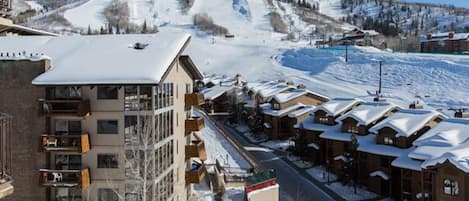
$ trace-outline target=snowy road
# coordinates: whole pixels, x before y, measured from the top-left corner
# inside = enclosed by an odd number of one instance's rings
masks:
[[[336,200],[323,191],[317,186],[297,172],[295,169],[285,162],[271,151],[269,150],[257,149],[253,149],[250,147],[256,147],[256,145],[251,144],[242,137],[237,134],[232,128],[225,126],[225,130],[230,131],[228,135],[238,143],[245,147],[253,156],[256,160],[260,162],[265,168],[275,169],[277,173],[277,179],[280,186],[280,200],[285,201],[298,201],[319,200],[323,201]]]

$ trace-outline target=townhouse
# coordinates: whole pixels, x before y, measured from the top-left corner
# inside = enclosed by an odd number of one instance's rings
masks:
[[[425,36],[422,36],[420,40],[421,48],[421,52],[436,53],[468,53],[469,49],[469,33],[460,33],[449,32],[445,33],[436,33],[434,34],[430,33]]]
[[[261,106],[264,119],[263,123],[264,129],[264,133],[271,139],[284,139],[295,135],[294,125],[306,119],[310,111],[316,106],[328,101],[328,98],[324,96],[305,89],[293,89],[295,90],[288,91],[274,95],[269,103],[264,104]]]
[[[181,54],[190,41],[190,35],[171,32],[160,32],[155,35],[70,36],[52,37],[18,37],[0,38],[1,50],[11,52],[0,57],[0,91],[10,98],[0,98],[0,109],[14,115],[17,119],[13,129],[19,129],[18,138],[13,139],[13,143],[21,146],[13,146],[12,153],[21,157],[13,158],[13,175],[18,177],[16,192],[10,198],[15,201],[28,200],[131,200],[187,200],[190,195],[192,184],[201,182],[205,175],[204,161],[206,157],[204,143],[195,133],[204,128],[204,118],[193,115],[192,110],[205,102],[202,95],[193,91],[195,80],[201,80],[202,76],[189,57]]]
[[[205,89],[201,91],[205,99],[204,105],[203,107],[208,113],[213,114],[227,114],[232,110],[231,106],[236,103],[233,102],[236,100],[233,100],[236,89],[234,86],[219,86],[217,85],[210,88]]]
[[[387,117],[398,111],[399,107],[393,103],[381,102],[366,102],[361,104],[357,107],[341,116],[336,119],[339,124],[323,132],[320,136],[324,141],[325,146],[324,149],[327,168],[331,171],[337,174],[343,173],[342,169],[343,169],[344,162],[348,162],[348,157],[343,154],[351,152],[351,148],[350,143],[352,134],[358,136],[366,136],[369,134],[368,129],[372,127]]]
[[[303,157],[315,164],[324,164],[326,160],[324,148],[325,148],[325,140],[319,137],[320,134],[336,125],[337,125],[336,119],[346,113],[363,103],[362,100],[354,98],[335,98],[318,106],[312,110],[309,117],[295,126],[298,131],[298,135],[295,141],[295,151]]]

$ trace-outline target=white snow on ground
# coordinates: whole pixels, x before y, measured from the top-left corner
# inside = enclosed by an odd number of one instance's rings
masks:
[[[318,181],[323,182],[331,181],[335,181],[337,180],[337,176],[335,174],[331,173],[329,173],[326,171],[324,166],[316,166],[312,168],[306,170],[306,172]]]
[[[93,29],[99,29],[101,26],[106,27],[106,21],[105,17],[103,13],[104,8],[112,1],[110,0],[89,0],[89,1],[77,7],[65,11],[64,16],[71,24],[77,27],[82,28],[87,28],[89,25]]]
[[[31,9],[38,11],[42,10],[45,8],[37,2],[35,1],[25,1],[25,2],[30,8]]]
[[[345,15],[342,11],[341,7],[340,6],[340,1],[342,0],[319,0],[319,4],[320,4],[319,8],[319,12],[323,14],[328,15],[336,19],[338,19],[345,16]]]
[[[268,147],[270,147],[269,148],[278,150],[285,151],[291,146],[294,146],[294,141],[292,140],[270,140],[268,141],[260,144],[263,146]]]
[[[374,193],[365,190],[357,187],[357,192],[355,195],[354,191],[354,187],[351,185],[344,185],[343,186],[341,182],[334,182],[336,183],[327,184],[326,186],[337,193],[339,195],[346,200],[351,201],[361,200],[374,198],[378,197],[378,195]]]
[[[217,158],[222,166],[226,167],[237,168],[241,168],[246,169],[251,167],[248,163],[239,153],[215,128],[209,120],[205,120],[205,128],[200,132],[199,137],[203,139],[205,143],[205,148],[207,152],[207,159],[204,163],[211,164],[215,164]]]

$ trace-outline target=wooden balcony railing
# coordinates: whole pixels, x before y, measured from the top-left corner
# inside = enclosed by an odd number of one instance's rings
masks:
[[[186,179],[186,184],[197,184],[201,182],[204,178],[206,173],[206,169],[205,164],[193,164],[191,169],[190,170],[186,170],[185,181]]]
[[[189,94],[185,94],[185,104],[186,108],[193,106],[200,106],[204,104],[205,102],[203,93],[199,93],[201,92],[195,93],[196,92]]]
[[[88,116],[91,114],[90,107],[90,101],[88,100],[39,100],[42,105],[41,104],[42,111],[44,115],[68,115],[84,117],[82,116]]]
[[[90,175],[89,170],[90,169],[86,168],[81,170],[56,170],[44,169],[40,169],[40,184],[45,187],[71,188],[78,188],[85,189],[89,187],[90,183]]]
[[[53,151],[66,152],[85,153],[90,150],[90,145],[89,134],[73,135],[52,135],[44,134],[43,136],[42,134],[40,141],[43,148],[43,150],[48,151],[55,152]]]
[[[185,131],[186,135],[189,134],[193,132],[200,131],[205,128],[204,120],[203,117],[191,117],[193,118],[186,119],[185,122]]]
[[[205,148],[205,144],[203,140],[202,140],[195,134],[193,134],[195,139],[195,140],[192,141],[191,144],[185,146],[185,153],[186,159],[193,158],[198,158],[203,161],[207,160],[207,156]]]

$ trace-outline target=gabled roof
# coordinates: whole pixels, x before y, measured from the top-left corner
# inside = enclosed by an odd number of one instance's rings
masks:
[[[190,40],[190,35],[185,33],[165,31],[150,35],[104,35],[82,36],[61,36],[57,37],[43,36],[22,36],[0,37],[0,41],[1,51],[10,52],[25,52],[27,56],[31,53],[39,53],[47,55],[51,58],[51,69],[40,75],[33,80],[33,84],[38,85],[78,85],[101,84],[158,84],[161,80],[165,78],[166,73],[173,62],[175,62]],[[189,73],[196,77],[201,73],[196,69],[190,69],[195,67],[187,57],[182,57],[181,61],[185,63],[184,67],[188,68]]]
[[[304,95],[310,94],[316,96],[317,96],[326,100],[328,100],[328,98],[327,97],[317,93],[311,91],[306,89],[296,89],[294,90],[282,93],[279,93],[273,96],[273,100],[274,100],[279,103],[285,103],[295,99]]]
[[[15,24],[10,20],[6,19],[0,17],[0,34],[6,33],[10,33],[22,35],[34,35],[53,36],[57,36],[59,35],[49,32],[40,30],[27,27]]]
[[[277,117],[284,116],[292,112],[300,110],[307,108],[313,108],[313,106],[303,105],[305,104],[299,103],[295,104],[289,107],[285,108],[281,110],[276,110],[272,109],[271,104],[267,103],[259,106],[263,109],[262,110],[263,114]]]
[[[446,118],[440,113],[432,110],[414,110],[404,109],[397,112],[390,116],[368,130],[373,133],[378,134],[379,130],[385,127],[388,127],[392,129],[397,132],[396,136],[408,137],[414,133],[421,129],[431,120],[439,116],[442,118]]]
[[[269,98],[279,93],[296,88],[295,86],[289,85],[282,83],[278,83],[266,87],[259,90],[258,93],[262,98]]]
[[[415,159],[424,160],[421,167],[425,168],[439,164],[442,164],[448,161],[464,172],[469,173],[469,119],[448,119],[443,121],[420,137],[413,143],[416,147],[408,156]]]
[[[226,92],[234,88],[233,86],[219,86],[217,85],[210,88],[204,89],[202,92],[204,95],[205,100],[213,100],[219,97],[225,93]]]
[[[398,108],[398,106],[393,103],[381,102],[366,102],[357,107],[343,115],[336,120],[341,121],[349,117],[354,119],[359,122],[357,123],[360,125],[368,125],[374,121],[375,121],[384,116],[384,114],[385,114],[393,109]]]
[[[330,116],[335,117],[349,108],[359,103],[360,103],[364,102],[360,99],[354,98],[335,98],[317,107],[313,112],[315,112],[319,110],[326,112],[328,116]]]

